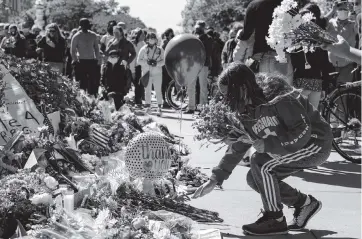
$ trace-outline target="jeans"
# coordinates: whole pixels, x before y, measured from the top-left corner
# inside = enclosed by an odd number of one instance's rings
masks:
[[[269,51],[271,52],[262,53],[258,53],[253,56],[257,59],[260,59],[259,70],[260,73],[278,73],[286,77],[287,83],[292,86],[293,84],[293,76],[294,74],[290,56],[291,55],[287,54],[286,53],[287,63],[282,63],[278,62],[275,58],[276,54],[277,53]]]
[[[162,97],[162,74],[150,74],[149,81],[149,82],[145,90],[145,100],[146,105],[151,105],[152,90],[152,86],[153,86],[156,93],[157,102],[158,106],[162,105],[163,100]]]
[[[200,87],[200,105],[204,105],[208,103],[208,79],[207,79],[209,68],[206,66],[204,66],[198,75]],[[187,87],[187,92],[189,99],[189,109],[191,110],[195,110],[196,108],[196,79],[190,83]]]
[[[76,79],[80,84],[80,89],[81,89],[87,92],[88,94],[92,95],[97,96],[99,86],[100,82],[100,68],[98,65],[98,61],[96,60],[90,60],[86,59],[88,60],[79,60],[79,61],[75,66],[75,73]]]

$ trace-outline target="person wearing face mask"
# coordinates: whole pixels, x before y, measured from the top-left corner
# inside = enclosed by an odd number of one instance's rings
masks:
[[[162,111],[161,109],[163,104],[162,99],[162,67],[164,64],[164,50],[160,47],[157,46],[157,37],[155,33],[151,32],[146,37],[147,46],[142,47],[138,55],[137,62],[141,66],[142,70],[142,75],[149,74],[149,81],[146,87],[145,92],[145,98],[147,110],[148,113],[151,113],[151,107],[152,85],[156,93],[157,103],[158,104],[157,115],[161,117]]]
[[[43,59],[44,61],[49,63],[53,68],[60,73],[63,73],[66,49],[66,41],[63,36],[56,23],[50,23],[46,28],[46,34],[38,43],[38,53],[42,53]]]
[[[104,72],[102,76],[102,82],[109,96],[113,98],[116,110],[119,110],[124,103],[124,97],[127,93],[127,83],[125,77],[121,77],[125,74],[125,69],[121,58],[118,50],[111,50],[108,54],[107,62],[105,64]]]
[[[113,57],[106,60],[114,65],[115,64],[119,64],[120,66],[117,72],[118,81],[120,85],[116,92],[119,92],[116,94],[123,94],[123,95],[127,94],[131,84],[132,80],[132,74],[130,69],[130,65],[136,57],[136,51],[134,45],[124,37],[123,29],[118,26],[113,26],[113,33],[114,39],[110,40],[106,48],[105,53],[106,57],[110,56],[110,52],[117,51],[118,53],[118,58]],[[119,107],[120,102],[116,102],[120,100],[120,97],[114,98],[115,102]],[[122,91],[121,93],[121,88],[124,89],[123,84],[126,84],[128,89],[127,91]],[[121,100],[122,102],[123,97],[122,95]]]
[[[25,57],[26,47],[26,41],[25,37],[21,34],[19,33],[18,28],[16,25],[12,24],[9,28],[10,34],[9,42],[10,54],[15,56],[18,57]]]
[[[166,67],[164,66],[162,66],[162,88],[163,106],[165,108],[170,108],[166,100],[166,94],[167,88],[172,79],[168,73]],[[162,49],[165,50],[170,40],[174,37],[174,33],[173,29],[169,28],[163,34],[164,36],[162,44]]]
[[[356,46],[356,36],[357,32],[355,27],[355,23],[349,19],[349,9],[348,4],[349,4],[347,0],[337,0],[336,3],[336,11],[337,17],[332,19],[328,22],[326,30],[332,35],[337,38],[338,35],[342,36],[351,46]],[[332,53],[329,53],[329,60],[335,68],[335,71],[339,73],[337,80],[337,84],[340,83],[353,82],[353,71],[355,67],[354,63],[346,59],[337,56]]]

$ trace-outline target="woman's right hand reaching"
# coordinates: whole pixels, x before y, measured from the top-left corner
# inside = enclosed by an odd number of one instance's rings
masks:
[[[214,190],[214,189],[217,185],[217,181],[211,180],[208,181],[198,188],[192,197],[194,199],[202,197],[208,194]]]

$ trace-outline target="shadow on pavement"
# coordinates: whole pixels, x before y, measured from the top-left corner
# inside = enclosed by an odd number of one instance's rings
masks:
[[[292,176],[303,178],[306,182],[312,182],[320,184],[324,184],[352,188],[361,188],[361,165],[342,161],[335,162],[327,162],[317,168],[304,171],[298,173]]]
[[[235,235],[227,233],[221,233],[221,238],[224,239],[230,238],[247,239],[255,238],[262,239],[292,239],[332,239],[330,238],[339,239],[356,239],[358,238],[346,237],[327,237],[331,235],[337,234],[337,232],[325,230],[314,230],[308,231],[310,230],[305,230],[303,231],[294,233],[294,231],[292,234],[290,233],[286,235],[266,236],[259,236],[239,235]]]

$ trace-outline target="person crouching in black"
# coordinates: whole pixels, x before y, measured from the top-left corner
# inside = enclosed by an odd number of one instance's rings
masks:
[[[102,76],[102,82],[108,94],[108,96],[113,98],[114,100],[116,110],[119,110],[124,103],[124,97],[127,93],[127,81],[125,77],[123,77],[125,74],[125,67],[122,63],[122,61],[117,50],[111,50],[109,54],[104,70],[104,74]]]

